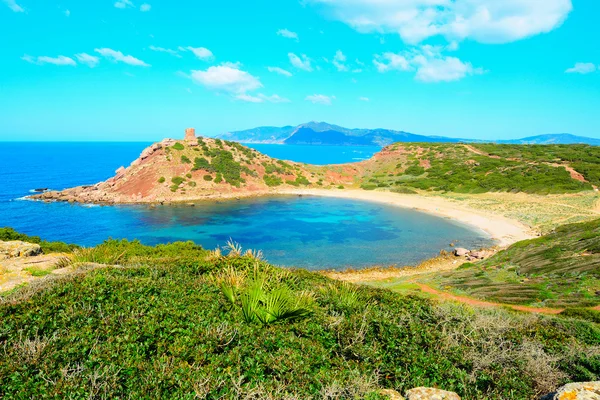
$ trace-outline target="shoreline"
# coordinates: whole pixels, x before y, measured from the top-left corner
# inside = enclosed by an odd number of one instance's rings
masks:
[[[440,197],[426,196],[418,194],[403,194],[385,191],[354,189],[341,189],[277,188],[277,189],[243,192],[214,193],[201,196],[163,200],[140,200],[104,202],[100,201],[82,201],[76,198],[67,202],[78,204],[92,204],[109,206],[128,205],[164,206],[173,205],[192,205],[197,202],[230,201],[253,198],[270,197],[280,195],[330,197],[372,202],[394,206],[426,213],[439,217],[446,218],[466,225],[472,229],[483,231],[498,243],[495,245],[503,249],[519,241],[538,237],[537,233],[530,227],[516,220],[489,212],[484,212]],[[62,201],[55,199],[44,199],[35,195],[25,196],[25,199],[37,201]]]
[[[330,190],[324,189],[281,189],[274,192],[279,194],[302,195],[311,196],[332,197],[374,202],[418,211],[453,220],[467,225],[472,228],[484,231],[493,239],[497,241],[497,246],[505,248],[519,241],[530,239],[537,237],[536,233],[528,226],[518,221],[495,214],[482,212],[439,197],[429,197],[420,195],[404,194],[382,191],[367,191],[359,189]]]

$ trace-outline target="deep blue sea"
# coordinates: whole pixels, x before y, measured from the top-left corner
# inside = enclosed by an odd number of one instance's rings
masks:
[[[448,220],[417,212],[379,204],[341,199],[287,196],[222,202],[199,203],[196,207],[182,206],[98,206],[35,202],[21,199],[37,188],[61,189],[84,184],[92,184],[109,178],[120,165],[128,165],[149,143],[14,143],[0,142],[0,226],[10,226],[24,233],[88,246],[98,244],[109,237],[135,239],[151,245],[179,240],[192,240],[206,248],[222,247],[230,238],[247,248],[262,250],[269,261],[279,265],[304,267],[309,269],[363,267],[378,265],[410,265],[435,255],[452,242],[468,247],[479,247],[492,243],[485,234]],[[368,158],[377,149],[300,146],[256,145],[257,149],[270,155],[296,161],[324,164],[329,160],[333,162],[350,162],[362,157]]]

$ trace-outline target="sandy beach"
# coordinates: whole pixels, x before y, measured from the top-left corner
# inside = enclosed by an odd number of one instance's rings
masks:
[[[368,191],[356,189],[333,190],[317,189],[280,189],[278,193],[285,194],[334,197],[376,202],[415,210],[428,213],[458,221],[484,231],[497,241],[499,247],[506,247],[516,242],[537,237],[536,233],[529,227],[518,221],[510,219],[500,215],[482,212],[439,197],[429,197],[418,195],[399,194],[390,192],[376,191]]]

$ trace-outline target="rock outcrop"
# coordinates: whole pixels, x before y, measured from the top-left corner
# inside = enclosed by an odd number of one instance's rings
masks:
[[[207,199],[236,198],[267,194],[279,187],[316,185],[320,187],[336,187],[341,184],[348,184],[348,176],[329,174],[330,171],[320,167],[312,167],[299,163],[277,160],[237,143],[208,138],[196,138],[194,129],[188,128],[184,140],[165,139],[144,149],[138,158],[127,167],[120,167],[115,171],[115,175],[103,182],[59,191],[46,191],[29,197],[36,200],[75,203],[116,204],[139,203],[168,203],[173,202],[186,203],[191,201]]]
[[[571,383],[562,387],[555,392],[542,397],[541,400],[600,400],[600,382],[584,382],[580,383]]]
[[[460,400],[461,398],[456,393],[433,388],[418,387],[407,391],[405,395],[407,400]]]
[[[30,257],[38,255],[42,253],[41,247],[37,244],[24,242],[20,241],[0,241],[0,259],[4,259],[20,257]]]

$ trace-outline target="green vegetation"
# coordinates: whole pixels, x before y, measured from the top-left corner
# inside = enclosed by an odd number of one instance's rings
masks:
[[[185,148],[183,144],[179,143],[175,143],[172,147],[172,149],[180,151],[185,149],[183,148]]]
[[[371,163],[358,182],[368,190],[377,187],[401,187],[415,189],[462,193],[507,192],[520,192],[541,194],[573,193],[592,189],[590,183],[574,180],[563,165],[568,162],[592,183],[600,183],[600,148],[592,146],[564,146],[478,145],[444,144],[420,143],[418,144],[396,144],[389,147],[390,152],[398,150],[397,156]]]
[[[158,179],[158,183],[162,184],[163,183],[166,181],[165,177],[163,176]]]
[[[283,184],[283,180],[279,177],[275,175],[270,175],[266,174],[262,177],[266,185],[270,187],[274,187]]]
[[[47,254],[54,253],[60,253],[62,252],[67,253],[79,248],[79,246],[62,242],[51,242],[44,240],[37,236],[31,236],[16,232],[13,228],[5,227],[0,229],[0,241],[20,241],[39,244],[43,253]]]
[[[434,386],[457,392],[464,399],[532,399],[566,382],[598,380],[600,373],[600,325],[580,316],[551,317],[515,314],[504,310],[473,309],[451,304],[438,305],[426,299],[338,282],[304,270],[281,270],[261,260],[260,255],[230,245],[228,256],[218,250],[210,252],[189,242],[148,247],[137,242],[110,240],[94,248],[77,250],[70,260],[79,269],[72,275],[47,277],[34,287],[23,287],[0,298],[0,397],[5,398],[107,398],[340,398],[376,398],[380,388],[392,388],[401,392],[416,386]],[[87,262],[119,266],[98,266]]]
[[[592,184],[600,186],[600,150],[599,146],[582,145],[509,145],[487,144],[480,144],[475,147],[489,154],[503,158],[532,160],[537,162],[556,163],[562,164],[567,163],[586,178]]]
[[[431,280],[439,287],[450,288],[479,298],[511,304],[539,305],[558,308],[567,307],[590,307],[600,304],[600,219],[591,222],[566,225],[557,228],[555,232],[536,239],[519,242],[487,260],[467,266],[463,266],[460,270],[440,274]]]
[[[185,181],[186,180],[182,177],[176,176],[171,179],[171,182],[176,185],[179,185]]]
[[[204,170],[209,173],[216,173],[229,184],[233,186],[240,187],[245,181],[241,176],[242,168],[241,164],[234,160],[233,154],[229,151],[222,149],[215,149],[207,152],[211,159],[209,162],[206,158],[202,157],[195,158],[193,170]]]
[[[42,269],[38,267],[33,266],[31,267],[25,268],[25,271],[29,272],[32,276],[37,277],[42,277],[50,274],[52,270],[46,269]]]
[[[190,159],[187,156],[183,155],[181,157],[181,163],[186,164],[190,164],[192,163]]]
[[[223,177],[222,177],[221,173],[217,173],[215,178],[214,181],[214,182],[218,184],[222,182],[223,181]]]
[[[203,178],[206,181],[212,181],[213,179],[212,175],[206,174],[208,175],[204,175]]]

